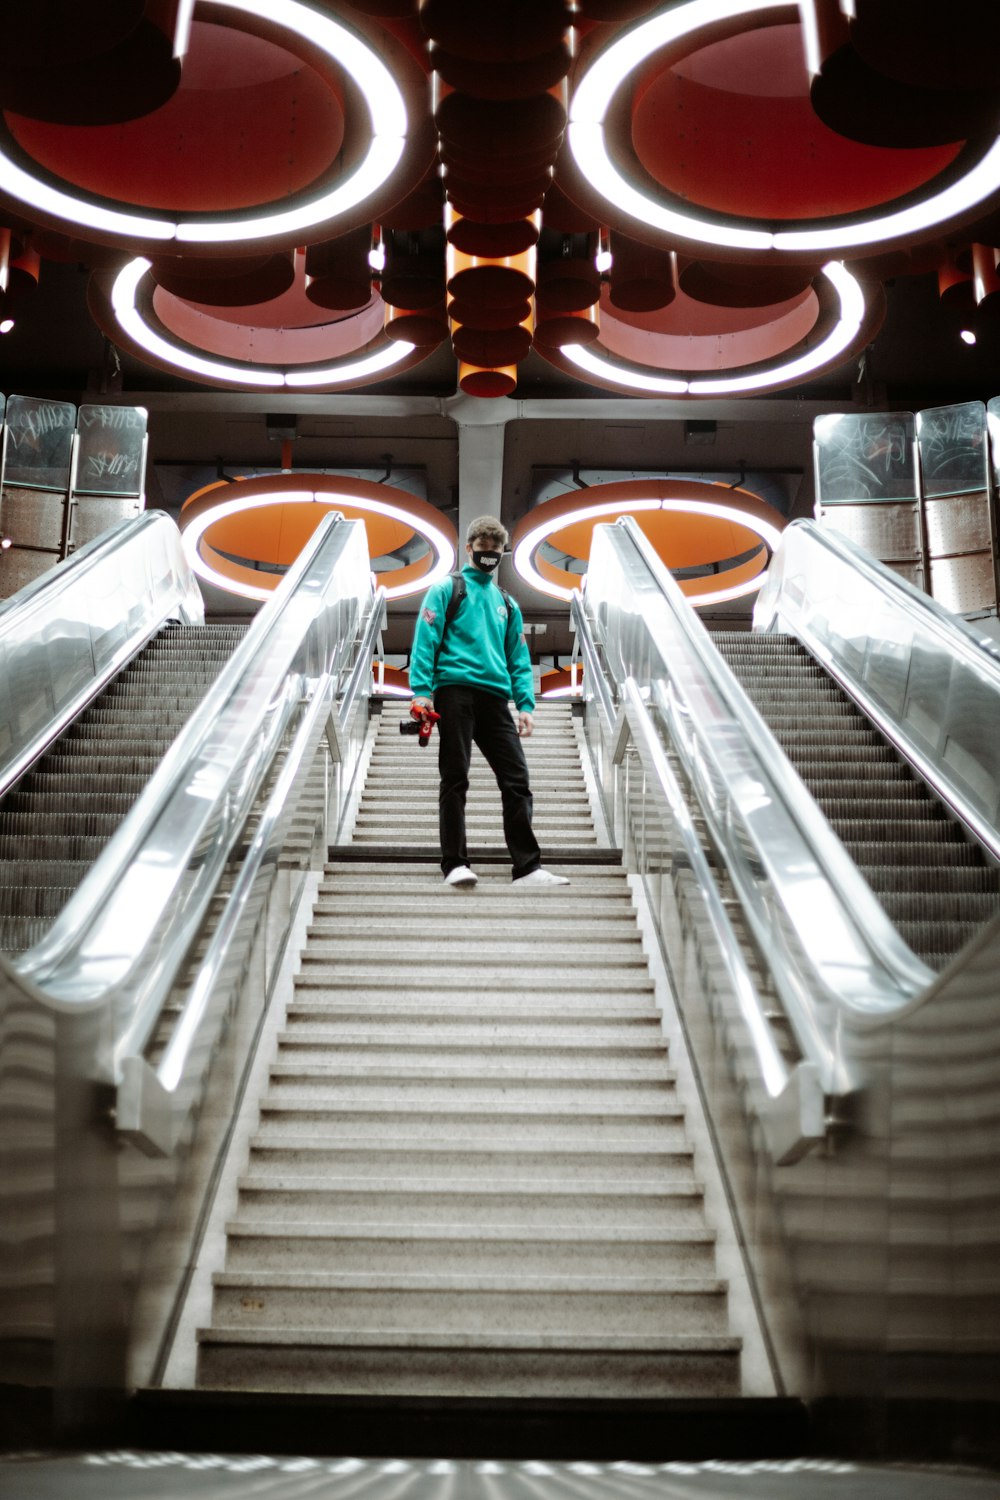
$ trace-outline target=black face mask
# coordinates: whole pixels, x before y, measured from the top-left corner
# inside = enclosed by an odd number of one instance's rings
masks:
[[[502,556],[502,552],[493,550],[485,551],[472,550],[472,560],[476,567],[485,572],[492,572],[499,566]]]

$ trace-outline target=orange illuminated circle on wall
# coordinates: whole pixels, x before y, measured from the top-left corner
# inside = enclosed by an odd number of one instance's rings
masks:
[[[541,674],[539,685],[539,696],[548,699],[581,697],[583,675],[582,666],[578,663],[570,668],[557,668]]]
[[[679,579],[680,588],[696,607],[739,597],[760,588],[770,556],[784,527],[785,517],[747,489],[706,482],[659,479],[601,484],[539,505],[515,528],[512,559],[519,575],[540,592],[566,601],[582,584],[582,574],[555,563],[542,554],[553,549],[580,563],[588,561],[594,526],[631,514],[668,568],[676,571],[711,568],[713,572]]]
[[[451,572],[456,557],[457,533],[433,506],[393,486],[330,474],[293,472],[215,483],[192,494],[181,508],[180,524],[185,552],[197,576],[228,592],[261,601],[269,597],[329,509],[364,522],[374,571],[386,588],[386,598],[395,599],[422,591]],[[407,546],[416,537],[427,545],[422,555],[400,567],[378,569],[379,560]]]

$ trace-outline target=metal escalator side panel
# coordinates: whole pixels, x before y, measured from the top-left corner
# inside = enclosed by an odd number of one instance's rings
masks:
[[[205,695],[247,627],[243,626],[170,626],[160,631],[32,764],[0,802],[0,950],[6,953],[24,952],[41,941],[103,847],[111,839],[183,725]]]
[[[821,808],[831,826],[905,942],[936,971],[1000,908],[1000,872],[903,756],[795,637],[773,632],[715,632],[712,638]]]
[[[1000,863],[1000,736],[995,732],[1000,713],[1000,648],[839,535],[808,521],[796,521],[787,527],[755,609],[754,628],[761,631],[786,631],[803,643],[910,762],[996,860]]]
[[[182,551],[179,530],[164,513],[148,512],[133,520],[123,521],[0,605],[0,796],[27,767],[168,618],[199,624],[205,618],[200,592]]]

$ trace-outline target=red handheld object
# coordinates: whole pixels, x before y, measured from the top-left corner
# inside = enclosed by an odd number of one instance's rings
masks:
[[[429,742],[434,724],[439,720],[440,716],[434,709],[420,707],[415,704],[410,705],[410,715],[419,725],[418,745],[424,748]]]

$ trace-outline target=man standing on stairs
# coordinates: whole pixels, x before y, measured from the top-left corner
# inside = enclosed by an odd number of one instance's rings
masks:
[[[513,880],[526,887],[554,887],[569,884],[567,879],[542,868],[539,847],[532,826],[532,801],[527,764],[518,738],[530,736],[533,726],[534,695],[532,670],[519,607],[495,583],[508,533],[497,518],[483,515],[467,528],[467,564],[459,576],[441,581],[427,592],[417,617],[409,673],[415,706],[433,707],[439,715],[439,821],[442,869],[447,886],[470,889],[478,880],[468,861],[465,813],[472,745],[476,744],[494,772],[502,798],[504,835],[513,865]],[[508,705],[513,698],[519,723],[516,732]]]

